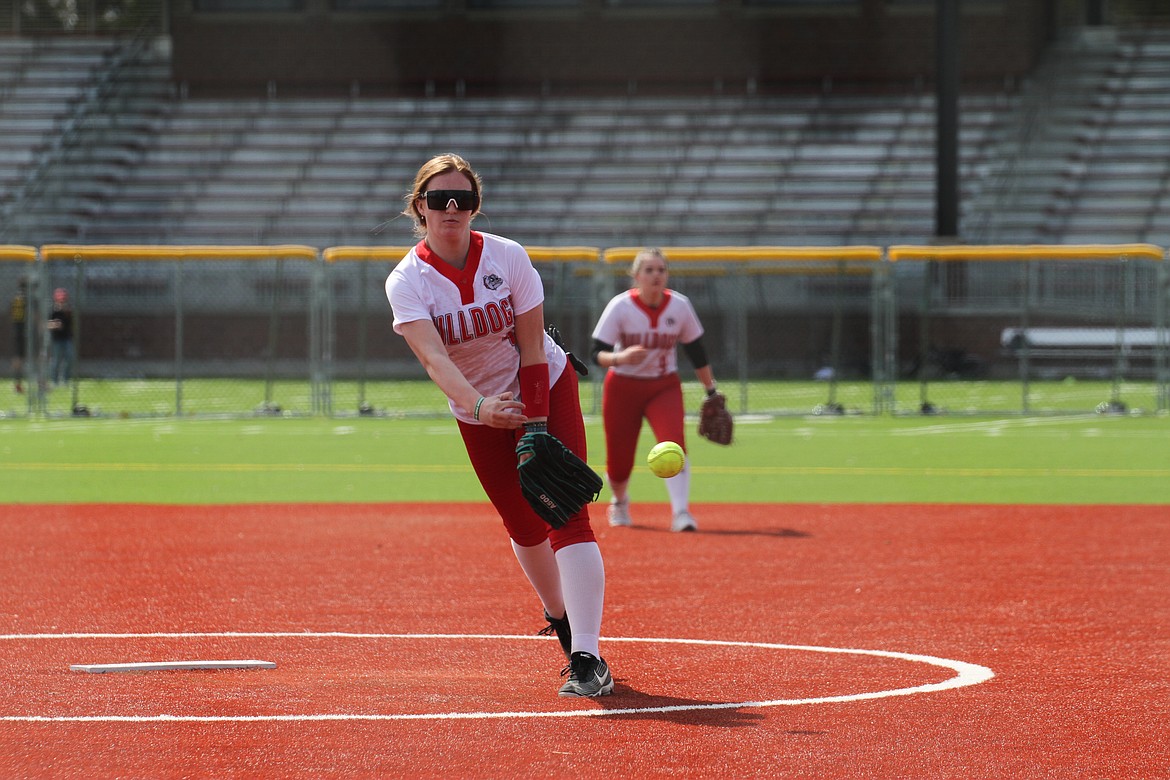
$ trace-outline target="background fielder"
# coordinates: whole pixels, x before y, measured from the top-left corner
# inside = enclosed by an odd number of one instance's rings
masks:
[[[630,526],[628,486],[634,464],[643,418],[648,422],[657,441],[675,441],[687,452],[682,389],[678,371],[676,348],[680,343],[709,397],[717,393],[716,383],[701,340],[704,330],[688,297],[667,287],[669,276],[665,255],[658,249],[644,249],[635,256],[629,272],[635,286],[609,300],[593,331],[592,359],[597,365],[609,368],[603,384],[602,410],[607,452],[607,475],[612,494],[608,515],[611,526]],[[672,531],[697,531],[697,522],[689,511],[690,461],[689,453],[683,471],[665,481],[672,509]]]

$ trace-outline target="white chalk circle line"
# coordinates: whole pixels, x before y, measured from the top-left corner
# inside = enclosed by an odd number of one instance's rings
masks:
[[[955,675],[940,682],[886,690],[818,697],[729,702],[680,704],[652,707],[586,709],[548,712],[475,712],[384,714],[338,713],[214,716],[157,714],[140,716],[98,715],[0,715],[0,722],[125,723],[157,723],[161,722],[222,723],[271,722],[462,720],[590,717],[791,706],[862,701],[943,691],[981,684],[996,676],[991,669],[976,664],[926,655],[892,651],[754,642],[673,638],[605,637],[605,643],[636,643],[726,647],[886,658],[925,664],[951,670]],[[556,639],[526,635],[460,634],[405,634],[326,632],[198,632],[194,633],[50,633],[0,635],[0,641],[163,639],[204,639],[208,638],[247,639],[430,640],[449,641],[465,640],[552,641]]]

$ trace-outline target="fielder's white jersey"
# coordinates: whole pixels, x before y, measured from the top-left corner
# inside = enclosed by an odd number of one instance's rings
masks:
[[[640,345],[649,350],[646,359],[640,363],[621,364],[610,369],[623,376],[643,378],[656,378],[678,372],[676,345],[692,342],[702,336],[704,331],[691,302],[685,295],[668,289],[664,291],[664,299],[658,308],[650,308],[640,298],[637,288],[618,294],[607,304],[593,332],[593,338],[614,346],[616,352],[629,346]]]
[[[514,333],[515,316],[530,311],[544,302],[543,284],[526,251],[516,242],[499,236],[472,231],[471,244],[464,269],[456,269],[438,257],[421,241],[391,271],[384,287],[393,312],[393,330],[401,335],[401,324],[425,319],[432,321],[454,365],[480,394],[488,397],[511,391],[519,399],[519,354]],[[546,333],[543,341],[549,366],[550,385],[557,381],[567,362],[565,354]],[[473,409],[464,409],[448,399],[452,413],[460,420],[475,424]]]

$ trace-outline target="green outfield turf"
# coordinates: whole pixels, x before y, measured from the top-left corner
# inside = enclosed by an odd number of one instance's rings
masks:
[[[429,379],[361,382],[337,379],[317,386],[306,380],[215,379],[103,379],[85,378],[72,385],[47,389],[40,407],[8,383],[0,383],[0,418],[34,416],[67,417],[78,403],[95,417],[187,417],[249,416],[263,409],[279,408],[282,414],[306,417],[320,412],[339,417],[356,416],[363,405],[379,416],[446,416],[446,400]],[[1033,381],[1026,385],[1018,381],[936,381],[925,384],[905,379],[877,391],[870,381],[815,382],[755,380],[743,383],[725,377],[721,385],[735,414],[804,415],[834,403],[849,413],[873,414],[878,411],[878,397],[885,397],[883,412],[917,413],[925,401],[946,414],[1064,414],[1092,412],[1105,402],[1119,399],[1134,414],[1151,414],[1167,406],[1162,385],[1152,381],[1062,380]],[[588,412],[600,412],[600,377],[594,375],[580,384],[582,407]],[[702,398],[702,388],[692,379],[683,382],[686,400],[696,409]]]
[[[694,502],[854,503],[865,502],[954,502],[963,503],[1170,504],[1170,417],[1088,415],[1061,417],[824,417],[739,419],[735,445],[725,448],[691,437]],[[0,496],[5,503],[99,502],[165,503],[483,501],[482,493],[469,468],[455,425],[450,419],[310,418],[260,418],[245,420],[184,420],[116,419],[0,420]],[[665,501],[665,488],[645,469],[638,470],[630,490],[634,501]],[[600,471],[605,464],[600,422],[589,418],[590,462]],[[644,429],[641,451],[653,443]]]

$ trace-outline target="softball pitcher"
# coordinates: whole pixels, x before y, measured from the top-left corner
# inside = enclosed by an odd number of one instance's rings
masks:
[[[395,267],[386,281],[386,292],[393,311],[393,330],[403,336],[430,376],[447,397],[477,477],[504,523],[516,558],[543,605],[549,626],[540,633],[556,633],[568,662],[561,674],[569,676],[558,695],[593,697],[612,693],[614,681],[599,651],[605,575],[602,557],[590,524],[587,504],[556,529],[538,516],[521,493],[517,447],[526,428],[551,435],[582,459],[586,456],[586,438],[575,371],[566,369],[566,354],[544,330],[542,282],[527,253],[517,242],[470,228],[481,207],[482,180],[462,157],[449,154],[432,158],[419,169],[403,213],[410,217],[421,240]]]

